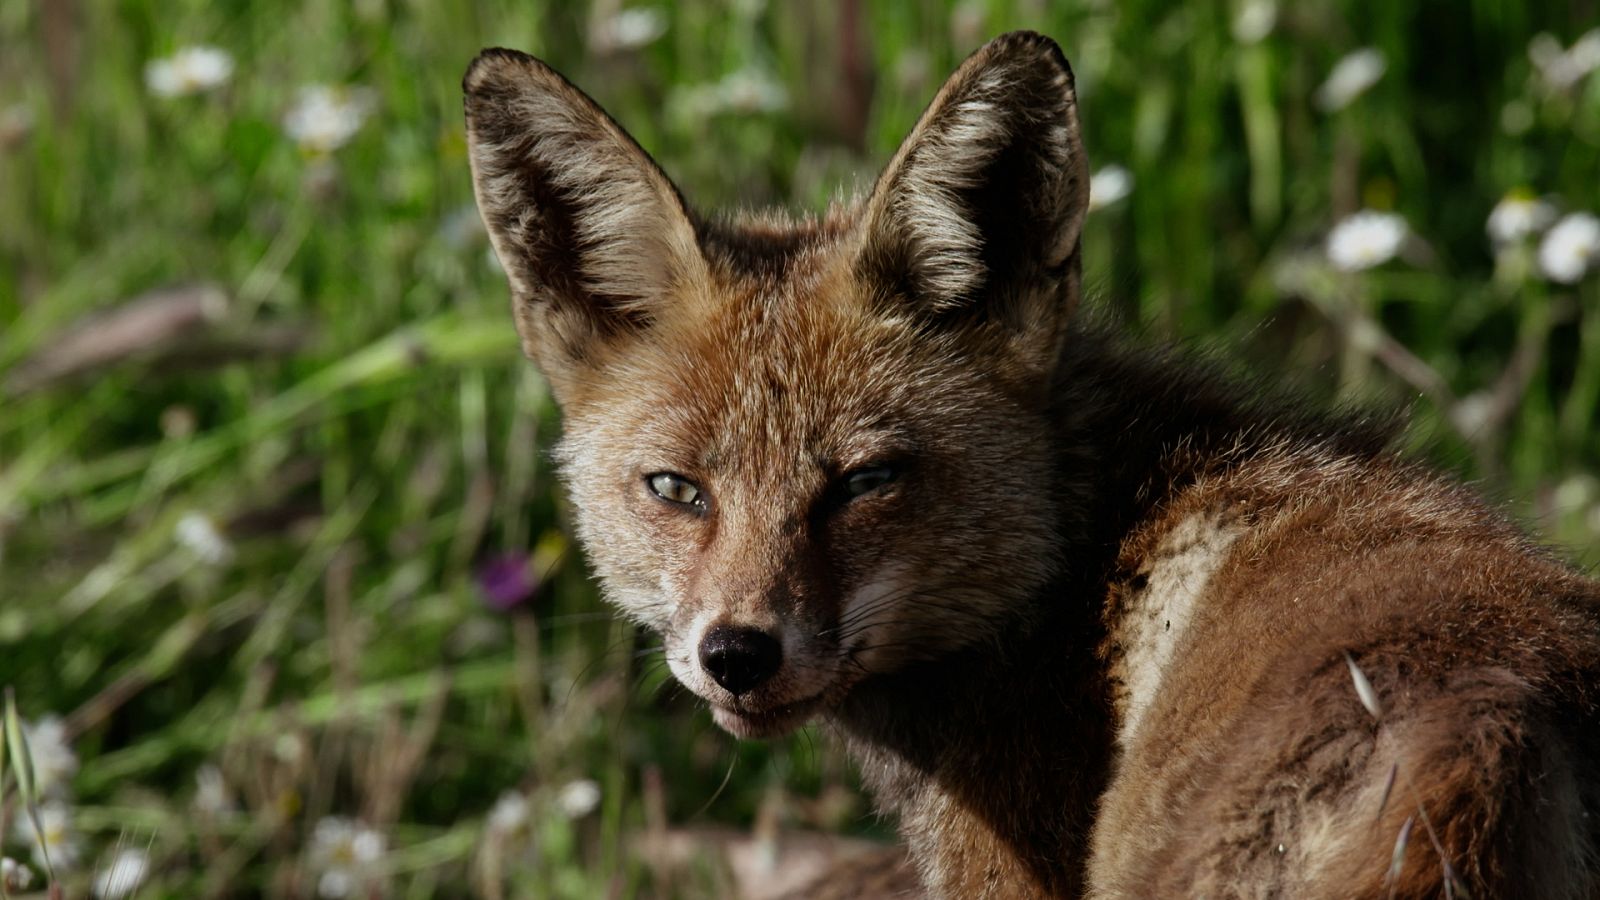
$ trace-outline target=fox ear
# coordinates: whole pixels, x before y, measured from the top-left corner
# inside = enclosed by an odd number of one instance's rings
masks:
[[[463,83],[469,152],[477,204],[510,284],[518,328],[526,352],[538,363],[561,396],[579,366],[607,340],[650,323],[675,284],[705,273],[692,218],[676,189],[650,157],[597,104],[543,62],[516,51],[493,49],[482,52],[468,69]]]
[[[1061,329],[1078,293],[1078,243],[1088,199],[1087,165],[1080,137],[1072,72],[1055,41],[1032,32],[1014,32],[993,40],[969,57],[942,87],[877,182],[865,207],[859,267],[893,302],[908,302],[924,313],[944,317],[1002,319],[1045,339]]]

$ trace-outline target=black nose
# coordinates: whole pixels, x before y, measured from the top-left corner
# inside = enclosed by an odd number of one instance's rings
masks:
[[[782,660],[782,646],[775,638],[758,629],[715,626],[708,631],[699,646],[699,659],[703,668],[721,686],[736,696],[752,690],[768,680],[780,667]]]

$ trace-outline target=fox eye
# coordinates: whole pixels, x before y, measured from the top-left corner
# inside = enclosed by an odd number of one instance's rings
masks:
[[[657,497],[672,503],[703,509],[704,503],[703,493],[700,488],[688,480],[677,474],[666,472],[650,474],[646,478],[648,486]]]
[[[853,499],[870,493],[894,481],[899,473],[892,467],[885,464],[858,469],[845,475],[843,482],[844,493],[847,498]]]

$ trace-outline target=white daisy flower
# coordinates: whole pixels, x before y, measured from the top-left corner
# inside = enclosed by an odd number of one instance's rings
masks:
[[[986,26],[984,4],[968,0],[956,5],[951,11],[949,24],[951,45],[962,52],[976,47],[983,42],[988,33]]]
[[[1512,136],[1520,136],[1530,130],[1536,122],[1536,115],[1533,107],[1525,98],[1512,98],[1502,108],[1500,114],[1500,126],[1505,133]]]
[[[1099,209],[1116,203],[1130,195],[1133,184],[1133,177],[1129,170],[1120,165],[1112,164],[1104,167],[1092,174],[1090,181],[1089,210]]]
[[[111,864],[96,875],[93,884],[94,896],[103,900],[122,900],[132,895],[145,880],[150,867],[148,854],[143,849],[123,848],[114,858]]]
[[[35,864],[43,868],[53,868],[57,873],[70,871],[76,867],[80,857],[81,849],[77,835],[72,829],[70,808],[61,801],[48,801],[40,805],[38,812],[38,829],[34,824],[34,817],[24,811],[18,817],[24,839],[30,843]],[[49,866],[45,865],[47,851]]]
[[[1275,0],[1245,0],[1238,10],[1232,22],[1231,30],[1234,37],[1239,43],[1248,45],[1257,43],[1271,33],[1277,21],[1278,7]]]
[[[1450,419],[1460,433],[1469,437],[1481,436],[1488,425],[1496,403],[1488,391],[1477,391],[1460,398],[1448,413]]]
[[[1557,484],[1553,493],[1553,504],[1559,512],[1579,509],[1589,504],[1594,498],[1597,487],[1594,477],[1587,474],[1578,474],[1567,477]]]
[[[311,840],[310,855],[312,865],[319,871],[318,896],[325,898],[340,898],[352,895],[379,874],[387,844],[382,835],[361,823],[338,817],[326,817],[316,824]]]
[[[1555,63],[1565,52],[1559,40],[1553,35],[1547,32],[1541,32],[1533,36],[1528,45],[1527,52],[1530,61],[1541,74],[1546,74],[1546,70]]]
[[[921,91],[931,75],[931,63],[927,52],[917,47],[910,47],[901,51],[892,69],[892,79],[898,90],[905,93],[912,93]]]
[[[1493,244],[1500,246],[1519,242],[1547,228],[1555,219],[1555,209],[1549,204],[1527,193],[1513,191],[1501,199],[1492,210],[1486,222],[1486,229]]]
[[[786,89],[769,75],[757,69],[745,69],[727,74],[720,82],[686,87],[675,92],[670,101],[678,112],[692,119],[703,119],[726,113],[750,113],[779,111],[788,105],[788,97]]]
[[[1368,47],[1350,53],[1338,61],[1316,94],[1316,102],[1323,111],[1332,112],[1343,109],[1378,82],[1386,71],[1387,63],[1381,52],[1374,48]]]
[[[731,73],[723,79],[718,88],[723,108],[729,111],[742,113],[778,111],[786,107],[788,102],[787,93],[783,86],[765,72],[748,68]]]
[[[311,85],[301,89],[296,103],[284,117],[284,129],[307,152],[323,154],[330,153],[347,143],[359,130],[374,106],[371,93],[367,89]]]
[[[273,742],[272,751],[274,757],[281,762],[292,767],[301,767],[307,763],[310,753],[307,739],[303,734],[292,732],[285,732],[277,737]]]
[[[660,38],[667,30],[666,17],[660,9],[655,7],[641,7],[621,11],[602,22],[591,31],[590,46],[598,52],[608,52],[635,49],[649,44]]]
[[[0,886],[7,892],[13,892],[20,893],[28,889],[32,881],[32,872],[27,866],[8,857],[0,857]]]
[[[161,97],[174,97],[192,95],[219,87],[229,80],[234,70],[234,61],[228,53],[218,48],[206,46],[194,46],[178,50],[172,56],[150,61],[145,68],[145,83],[151,92]]]
[[[1575,86],[1600,66],[1600,29],[1594,29],[1582,35],[1569,49],[1563,49],[1559,41],[1554,36],[1547,33],[1538,34],[1530,42],[1528,50],[1529,58],[1547,86],[1554,91],[1564,91]]]
[[[181,517],[174,526],[174,536],[177,542],[201,561],[209,565],[218,566],[228,563],[234,556],[233,546],[209,516],[198,512],[188,512]]]
[[[35,124],[35,117],[29,108],[21,104],[15,104],[0,110],[0,153],[21,145],[32,132]]]
[[[519,791],[507,790],[496,802],[487,817],[486,823],[488,831],[493,835],[500,837],[510,837],[521,833],[526,829],[531,817],[531,806],[526,796]]]
[[[1600,27],[1584,33],[1568,50],[1567,55],[1573,62],[1574,66],[1580,69],[1586,74],[1600,68]]]
[[[1600,261],[1600,219],[1586,211],[1566,215],[1545,233],[1537,252],[1539,266],[1546,277],[1553,281],[1570,284],[1579,281],[1591,267]]]
[[[24,723],[22,731],[32,763],[35,788],[41,797],[63,798],[66,794],[79,765],[78,759],[67,741],[64,724],[59,717],[46,716],[31,724]]]
[[[1402,247],[1409,233],[1405,220],[1397,214],[1364,210],[1348,217],[1335,225],[1328,235],[1326,249],[1328,258],[1335,268],[1345,271],[1365,270],[1382,264],[1394,258]]]
[[[200,767],[196,773],[197,788],[193,802],[194,809],[201,814],[214,818],[231,814],[235,809],[222,772],[216,765],[207,764]]]
[[[570,819],[576,819],[588,815],[598,807],[601,797],[600,787],[595,781],[588,779],[580,779],[567,783],[557,794],[556,805],[563,815]]]

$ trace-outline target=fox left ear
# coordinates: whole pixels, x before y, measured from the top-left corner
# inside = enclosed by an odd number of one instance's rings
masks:
[[[995,39],[970,56],[943,86],[877,182],[865,207],[858,268],[892,303],[911,304],[914,311],[943,320],[976,320],[1008,324],[1034,364],[1049,368],[1080,288],[1078,245],[1088,199],[1087,164],[1081,142],[1072,72],[1056,42],[1033,32],[1015,32]]]
[[[509,279],[517,325],[526,351],[546,374],[559,401],[565,402],[593,363],[622,337],[642,331],[659,318],[677,286],[706,277],[693,218],[675,187],[645,151],[589,97],[537,58],[513,51],[493,48],[478,55],[464,78],[466,123],[475,194],[493,245]]]

